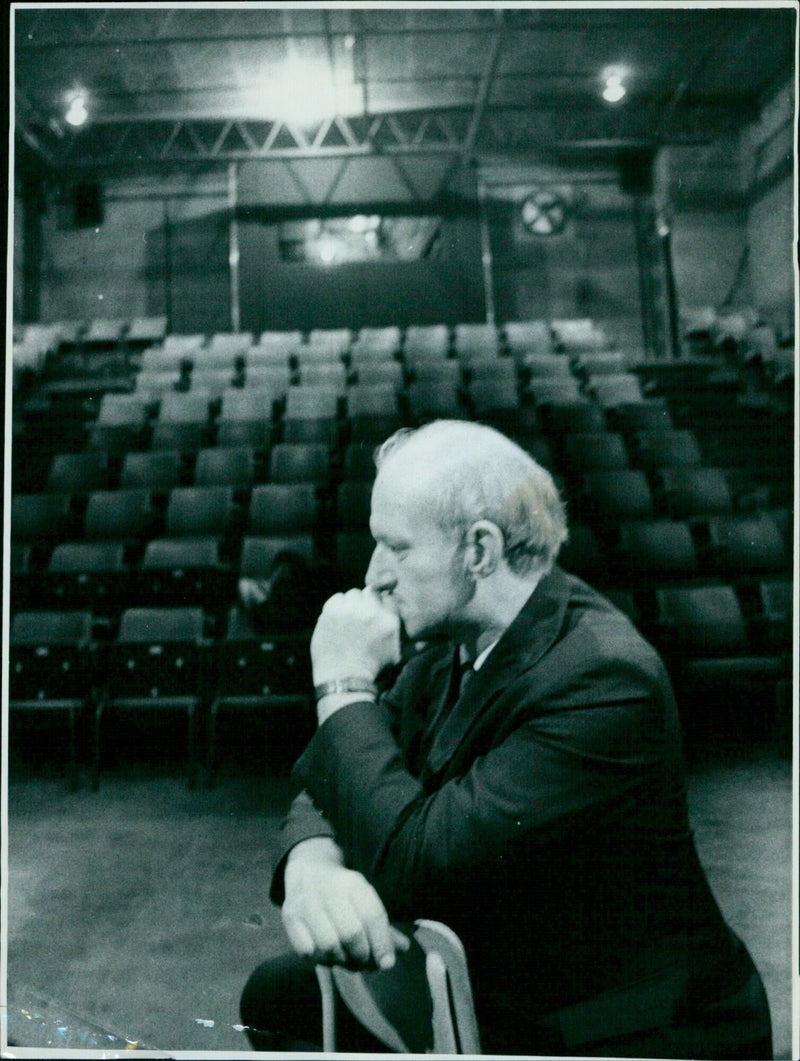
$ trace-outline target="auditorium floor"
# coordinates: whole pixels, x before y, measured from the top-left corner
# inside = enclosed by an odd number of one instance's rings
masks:
[[[286,796],[286,780],[224,770],[215,789],[189,790],[177,770],[167,777],[153,770],[120,766],[105,774],[99,791],[68,792],[62,779],[15,771],[8,788],[8,967],[9,1041],[19,1046],[118,1047],[127,1039],[157,1050],[224,1051],[225,1058],[249,1048],[239,1024],[238,997],[248,974],[257,963],[283,947],[279,913],[268,903],[267,886],[278,821]],[[692,816],[701,857],[724,912],[748,944],[765,980],[772,1008],[776,1058],[791,1057],[791,764],[785,759],[753,753],[749,758],[696,766],[691,777]]]

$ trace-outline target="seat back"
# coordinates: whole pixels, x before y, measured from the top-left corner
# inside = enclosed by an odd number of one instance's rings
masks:
[[[43,703],[56,700],[72,701],[84,699],[88,693],[88,648],[91,640],[92,620],[91,613],[84,611],[69,611],[47,612],[19,612],[13,619],[10,632],[10,701],[35,701]]]
[[[480,1042],[465,952],[459,939],[448,927],[438,922],[418,920],[411,934],[411,946],[407,952],[398,952],[395,967],[387,972],[357,972],[340,967],[316,968],[322,996],[323,1018],[323,1051],[336,1050],[334,1000],[336,993],[360,1023],[392,1050],[399,1053],[480,1054]]]

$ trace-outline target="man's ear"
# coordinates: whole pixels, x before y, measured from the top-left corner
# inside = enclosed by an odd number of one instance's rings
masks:
[[[472,524],[467,532],[465,552],[465,572],[475,578],[483,578],[493,573],[498,567],[503,554],[503,538],[502,533],[496,524],[488,520],[479,520]]]

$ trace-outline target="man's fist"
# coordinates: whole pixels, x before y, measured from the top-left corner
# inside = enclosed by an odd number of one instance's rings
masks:
[[[373,680],[387,666],[398,663],[400,659],[400,622],[398,616],[385,605],[378,594],[370,588],[356,589],[334,595],[324,605],[313,633],[310,644],[313,678],[316,685],[338,679],[355,677]]]

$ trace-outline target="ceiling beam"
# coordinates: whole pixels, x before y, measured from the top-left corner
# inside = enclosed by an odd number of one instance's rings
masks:
[[[538,111],[525,108],[467,108],[372,115],[369,120],[338,117],[309,130],[281,122],[235,120],[207,121],[184,118],[169,121],[153,122],[130,119],[111,123],[95,122],[80,131],[58,134],[32,111],[17,125],[40,144],[39,153],[54,165],[73,167],[108,167],[123,171],[127,162],[118,147],[123,136],[140,145],[147,161],[154,163],[209,163],[253,159],[296,159],[355,157],[375,154],[404,156],[425,155],[451,156],[458,167],[465,159],[500,153],[513,154],[539,148],[587,148],[616,146],[708,143],[746,118],[744,110],[733,116],[728,108],[689,103],[685,98],[661,124],[659,141],[654,141],[651,122],[645,108],[629,109],[626,114]]]

